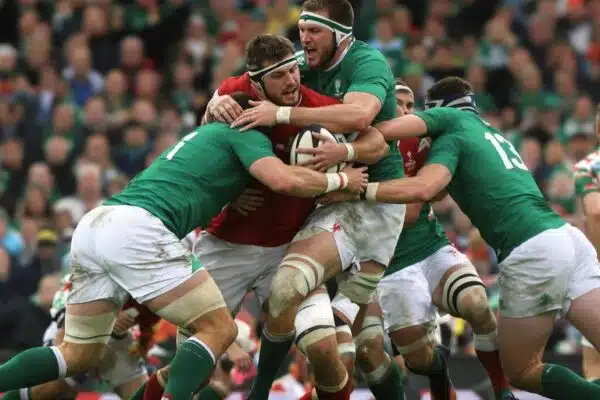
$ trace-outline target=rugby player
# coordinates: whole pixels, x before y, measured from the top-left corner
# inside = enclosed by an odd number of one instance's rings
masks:
[[[212,373],[216,360],[235,341],[237,328],[215,283],[194,255],[187,250],[181,239],[198,226],[206,226],[224,206],[238,197],[253,176],[273,190],[292,195],[309,197],[340,189],[359,192],[366,184],[365,168],[347,168],[345,172],[324,174],[302,167],[285,165],[273,152],[271,142],[262,132],[256,131],[242,133],[222,123],[212,123],[199,128],[168,149],[122,191],[88,213],[79,223],[73,235],[71,254],[72,291],[67,300],[64,341],[58,346],[33,348],[19,354],[0,367],[0,391],[22,388],[87,372],[96,367],[113,330],[116,314],[128,294],[162,318],[194,333],[180,348],[171,364],[171,373],[163,396],[176,400],[189,398],[190,394],[199,390]]]
[[[450,399],[456,396],[447,372],[446,361],[449,352],[442,346],[436,346],[435,336],[437,309],[466,320],[473,328],[476,353],[486,370],[495,390],[497,399],[514,399],[500,364],[497,343],[496,320],[489,306],[484,286],[469,259],[451,245],[442,227],[438,222],[429,203],[414,203],[408,205],[404,228],[396,247],[396,251],[377,289],[379,304],[383,311],[383,324],[398,352],[404,357],[406,365],[412,372],[429,377],[432,399]],[[397,142],[403,159],[406,176],[415,176],[426,160],[431,144],[430,138],[407,138]],[[399,116],[413,113],[414,95],[404,81],[396,80],[397,112]],[[332,302],[334,308],[352,322],[358,307],[346,301],[339,294]],[[374,350],[368,347],[363,350],[369,357],[358,357],[358,365],[372,362]],[[380,327],[381,323],[376,315],[371,315],[369,326]]]
[[[274,192],[259,181],[252,181],[245,196],[260,199],[260,205],[254,210],[226,207],[197,238],[194,247],[194,252],[214,279],[222,294],[229,309],[234,315],[238,312],[244,298],[249,291],[253,290],[261,306],[268,297],[272,280],[289,244],[315,206],[313,199],[294,197]],[[233,93],[242,92],[248,94],[253,100],[268,99],[276,104],[312,107],[339,104],[339,100],[319,94],[300,84],[300,76],[292,42],[283,36],[267,34],[262,34],[250,41],[246,47],[247,72],[243,76],[226,79],[217,90],[218,95],[230,97]],[[378,130],[370,128],[359,134],[357,140],[351,144],[354,160],[366,164],[371,164],[387,154],[388,147]],[[277,125],[269,134],[276,156],[287,162],[290,158],[290,146],[299,128],[292,125]],[[339,163],[346,160],[347,150],[346,144],[337,144],[320,149],[337,155]],[[221,397],[225,395],[222,385],[215,381],[200,393],[201,397],[211,390]],[[168,369],[164,368],[159,372],[160,378],[152,376],[151,382],[155,379],[163,383],[168,381]],[[153,395],[160,398],[160,384]],[[205,121],[213,120],[212,116],[206,116]],[[179,332],[186,337],[187,332]]]
[[[159,319],[148,310],[130,298],[118,315],[112,336],[107,345],[107,349],[96,372],[100,379],[109,383],[120,397],[128,399],[136,389],[148,379],[147,373],[141,353],[149,348],[153,327]],[[54,400],[65,396],[70,398],[89,387],[96,378],[91,374],[86,374],[81,376],[50,382],[31,388],[12,390],[4,394],[2,400]],[[64,337],[64,327],[66,299],[71,289],[70,275],[66,275],[61,282],[61,287],[54,297],[51,309],[52,322],[44,334],[44,346],[58,346]],[[139,325],[140,334],[139,341],[136,343],[129,329],[135,325]]]
[[[430,136],[434,142],[425,166],[414,177],[379,183],[373,181],[367,189],[368,197],[379,202],[428,202],[445,188],[480,232],[483,238],[497,252],[500,268],[500,314],[498,324],[498,342],[502,365],[511,385],[553,399],[600,398],[600,386],[587,381],[563,366],[542,363],[542,354],[557,317],[563,314],[597,349],[600,344],[600,311],[597,306],[600,301],[600,270],[595,249],[581,231],[567,223],[550,208],[518,153],[499,131],[484,121],[478,114],[470,84],[459,77],[447,77],[435,83],[428,91],[425,111],[399,118],[379,126],[386,138],[396,140],[411,137]],[[337,200],[347,200],[349,196],[340,196]]]
[[[600,152],[597,150],[588,155],[582,160],[576,163],[574,167],[575,189],[576,195],[580,198],[585,220],[587,236],[594,246],[597,253],[600,251],[600,185],[598,181],[598,174],[600,171]],[[583,365],[583,372],[586,379],[600,384],[600,354],[586,338],[582,337],[581,343],[582,347]],[[600,136],[600,104],[597,108],[596,119],[596,141]]]
[[[263,335],[257,376],[250,394],[249,399],[263,399],[267,397],[276,372],[294,339],[307,355],[314,369],[317,393],[321,399],[348,398],[351,388],[351,381],[339,356],[329,299],[321,285],[324,281],[345,271],[347,279],[341,279],[340,290],[357,303],[367,302],[391,257],[402,226],[405,207],[401,205],[386,207],[378,204],[362,207],[358,201],[336,207],[321,207],[311,214],[306,225],[295,238],[273,281],[266,327]],[[317,91],[342,100],[342,104],[311,109],[304,107],[281,107],[267,101],[253,102],[255,107],[240,114],[231,126],[249,129],[255,126],[271,126],[277,123],[290,123],[302,126],[317,123],[334,132],[347,133],[360,130],[395,116],[394,78],[384,56],[377,50],[365,43],[356,40],[352,34],[354,18],[352,7],[347,0],[308,0],[303,5],[299,26],[303,52],[297,54],[300,65],[303,82]],[[403,177],[402,160],[396,148],[392,148],[389,155],[369,168],[370,177],[376,181]],[[387,376],[396,385],[401,391],[401,378],[398,372]],[[373,340],[370,336],[363,335],[364,340]],[[353,158],[349,148],[348,159]]]

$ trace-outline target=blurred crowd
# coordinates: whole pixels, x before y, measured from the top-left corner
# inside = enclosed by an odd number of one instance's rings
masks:
[[[266,32],[284,34],[296,42],[300,0],[17,0],[0,2],[0,21],[3,33],[0,48],[0,357],[39,344],[42,332],[49,321],[48,309],[60,276],[65,272],[70,236],[82,215],[122,188],[154,158],[197,124],[214,89],[223,79],[244,71],[244,46],[255,34]],[[415,92],[417,107],[422,106],[425,92],[432,82],[447,75],[466,76],[476,91],[476,100],[485,118],[504,132],[517,149],[553,208],[580,227],[582,220],[574,192],[571,165],[598,146],[595,128],[596,103],[600,102],[600,0],[352,0],[356,10],[355,35],[384,52],[396,76],[404,78]],[[470,256],[495,297],[496,261],[492,251],[450,199],[434,206],[455,245]],[[563,352],[576,351],[576,331],[560,325],[550,348]],[[468,328],[459,321],[450,321],[455,351],[469,351]]]

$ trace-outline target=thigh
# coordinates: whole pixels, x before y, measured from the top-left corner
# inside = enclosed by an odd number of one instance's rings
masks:
[[[549,311],[562,311],[568,294],[568,286],[575,267],[575,249],[572,244],[569,234],[562,227],[545,231],[530,239],[513,250],[507,258],[500,263],[499,285],[500,289],[500,314],[507,317],[516,318],[525,318],[543,314]]]
[[[436,307],[433,305],[428,283],[423,274],[422,269],[424,262],[420,262],[384,277],[379,283],[377,290],[380,305],[382,310],[385,330],[389,332],[404,328],[423,324],[429,322],[435,322],[437,316]]]
[[[258,265],[260,274],[256,279],[253,287],[260,305],[262,306],[266,301],[270,294],[272,280],[287,250],[288,245],[271,248],[262,248],[262,249],[259,259],[259,265]]]
[[[182,328],[189,328],[192,333],[194,332],[192,325],[205,316],[210,317],[215,314],[213,311],[228,310],[221,293],[210,275],[205,269],[201,269],[191,277],[172,289],[143,303],[143,304],[160,317],[165,319],[175,325]]]
[[[552,311],[541,315],[525,318],[512,318],[500,315],[498,322],[498,333],[499,349],[502,365],[506,375],[510,378],[514,378],[527,371],[532,367],[541,362],[544,348],[549,337],[553,329],[555,319],[557,315],[557,311]]]
[[[460,265],[473,268],[473,272],[477,273],[471,262],[466,255],[457,250],[454,246],[446,245],[435,252],[428,257],[426,262],[423,266],[423,272],[427,280],[432,293],[436,290],[445,274],[452,268]]]
[[[389,264],[394,254],[403,226],[406,209],[406,205],[402,204],[389,204],[362,202],[358,211],[364,216],[364,220],[361,226],[352,234],[353,240],[356,244],[360,261],[374,261],[385,266]]]
[[[116,210],[111,214],[113,222],[110,234],[98,239],[98,248],[102,251],[109,275],[113,280],[139,302],[142,303],[159,296],[182,284],[202,268],[200,262],[172,232],[157,218],[145,210],[138,207],[120,206],[113,206]]]
[[[82,218],[73,234],[69,257],[69,274],[65,279],[63,288],[69,292],[68,300],[69,304],[80,304],[100,300],[109,300],[120,305],[125,299],[126,293],[110,276],[107,270],[102,253],[97,247],[98,241],[109,233],[112,208],[101,206],[91,211]]]
[[[206,232],[202,232],[199,237],[194,247],[194,253],[205,269],[209,272],[222,294],[228,307],[233,314],[237,313],[247,292],[251,289],[259,272],[260,265],[257,259],[256,246],[239,245],[224,241]]]
[[[580,230],[572,226],[568,225],[566,228],[571,238],[575,251],[575,268],[570,278],[565,309],[570,310],[572,302],[595,289],[600,288],[600,265],[595,248]],[[592,308],[594,303],[591,303],[587,305]],[[592,310],[582,310],[583,312]]]

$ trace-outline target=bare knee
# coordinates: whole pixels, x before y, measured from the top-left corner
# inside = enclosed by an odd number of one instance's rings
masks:
[[[406,366],[411,369],[418,371],[427,371],[432,365],[435,344],[434,335],[435,323],[426,323],[428,324],[419,325],[396,330],[391,333],[392,339],[397,350],[404,359]]]
[[[521,390],[538,391],[541,387],[541,379],[543,364],[539,361],[528,366],[520,370],[515,370],[505,369],[505,372],[510,385]]]
[[[356,343],[356,360],[362,371],[367,372],[376,369],[381,363],[386,356],[384,345],[383,335],[379,335],[372,338],[363,340]]]
[[[58,348],[62,354],[67,366],[67,376],[70,376],[87,373],[97,367],[104,353],[104,349],[105,345],[101,343],[79,344],[66,341],[63,341]]]
[[[452,315],[466,320],[474,329],[476,333],[487,333],[496,330],[496,321],[490,308],[484,285],[474,269],[466,266],[457,266],[448,271],[438,287],[436,291],[435,300],[436,305]]]
[[[227,349],[235,340],[238,333],[238,329],[228,309],[226,308],[219,308],[208,313],[202,316],[189,325],[190,329],[195,332],[194,336],[198,337],[210,347],[217,357],[224,353]]]
[[[282,261],[278,270],[273,279],[271,286],[271,292],[268,304],[269,314],[275,319],[285,312],[291,309],[296,309],[305,298],[322,284],[325,272],[323,266],[315,260],[309,257],[299,254],[292,253],[287,255]]]

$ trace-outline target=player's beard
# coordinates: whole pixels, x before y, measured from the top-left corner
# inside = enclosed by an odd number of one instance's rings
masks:
[[[320,69],[324,69],[328,67],[334,55],[335,51],[334,45],[332,40],[327,47],[319,47],[315,48],[312,46],[309,48],[314,49],[310,52],[307,51],[306,47],[303,48],[306,59],[308,64],[310,68]]]
[[[290,85],[275,96],[271,96],[267,93],[268,97],[273,99],[274,103],[281,106],[296,106],[299,101],[299,85]]]

